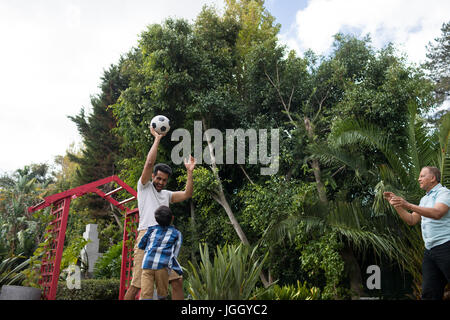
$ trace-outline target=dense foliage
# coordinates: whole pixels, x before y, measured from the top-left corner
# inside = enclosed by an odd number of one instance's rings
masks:
[[[115,174],[134,188],[153,140],[148,128],[150,120],[157,114],[165,114],[171,121],[172,130],[183,128],[191,134],[190,151],[198,160],[194,174],[194,195],[192,199],[172,206],[176,226],[183,234],[184,241],[180,255],[181,264],[189,269],[189,291],[196,298],[214,297],[227,298],[216,294],[233,294],[218,285],[237,286],[246,277],[233,268],[237,279],[232,279],[214,263],[222,259],[252,272],[251,286],[235,298],[250,298],[256,294],[277,299],[291,298],[340,299],[369,294],[364,288],[364,266],[370,262],[397,266],[401,272],[411,275],[416,296],[420,288],[420,254],[422,246],[419,229],[407,227],[380,196],[383,190],[393,190],[417,203],[422,193],[415,181],[421,165],[437,165],[443,173],[442,183],[448,186],[450,175],[448,142],[450,126],[448,113],[441,112],[437,121],[428,123],[428,118],[448,94],[448,49],[448,24],[443,25],[443,34],[429,50],[429,64],[419,67],[411,65],[397,53],[394,44],[378,49],[373,47],[369,36],[359,38],[344,34],[335,35],[333,49],[327,56],[318,56],[310,51],[301,56],[281,45],[278,36],[280,26],[274,23],[275,19],[264,7],[264,0],[227,0],[225,12],[221,15],[214,8],[204,7],[195,21],[168,19],[162,23],[150,25],[140,34],[138,44],[107,70],[101,80],[101,94],[92,98],[92,114],[86,114],[83,108],[78,115],[70,117],[76,124],[85,144],[81,152],[72,150],[57,159],[61,168],[50,175],[47,167],[37,164],[0,179],[0,254],[26,253],[29,257],[42,241],[43,224],[40,217],[27,215],[26,207],[35,203],[43,196]],[[101,249],[106,255],[98,262],[95,275],[99,278],[117,278],[120,265],[120,241],[123,230],[123,216],[97,199],[88,198],[74,201],[68,228],[75,231],[68,236],[67,245],[73,247],[87,222],[99,223]],[[270,129],[279,129],[279,154],[275,154],[278,167],[272,175],[260,174],[267,163],[251,163],[246,138],[245,161],[238,163],[234,139],[234,160],[224,163],[211,161],[218,155],[218,135],[226,136],[227,129],[268,130],[268,141],[257,140],[258,153],[265,148],[271,152]],[[173,163],[173,149],[180,142],[171,140],[172,131],[161,140],[157,161],[170,164],[175,171],[167,186],[170,191],[184,189],[186,173],[181,163]],[[207,129],[215,129],[214,140],[202,137]],[[202,136],[196,141],[194,130],[200,123]],[[244,259],[250,256],[258,265],[244,265]],[[217,273],[216,278],[207,278],[208,268]],[[223,156],[233,146],[223,143]],[[269,292],[262,288],[278,280]],[[433,77],[428,77],[425,68],[432,71]]]

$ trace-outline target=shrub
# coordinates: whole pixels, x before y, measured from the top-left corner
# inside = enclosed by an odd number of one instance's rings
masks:
[[[97,279],[109,279],[113,278],[118,279],[120,278],[121,267],[122,253],[122,240],[120,242],[113,246],[98,259],[94,267],[94,271],[93,276]]]
[[[81,281],[81,289],[68,289],[66,283],[62,281],[59,282],[56,296],[56,300],[117,300],[119,296],[120,280],[116,279],[86,279]]]
[[[205,244],[203,248],[200,246],[201,261],[199,266],[195,266],[189,261],[188,276],[188,290],[193,299],[206,300],[246,300],[252,297],[252,293],[256,287],[263,264],[267,256],[259,260],[256,256],[256,248],[252,250],[247,246],[240,244],[239,246],[231,245],[226,245],[222,248],[218,247],[215,253],[212,262],[209,256],[208,246]]]

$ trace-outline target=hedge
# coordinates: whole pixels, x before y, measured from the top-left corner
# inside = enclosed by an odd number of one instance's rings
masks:
[[[81,281],[81,289],[68,289],[66,284],[63,280],[58,282],[58,287],[56,296],[56,300],[118,300],[120,284],[120,280],[116,279],[86,279]]]

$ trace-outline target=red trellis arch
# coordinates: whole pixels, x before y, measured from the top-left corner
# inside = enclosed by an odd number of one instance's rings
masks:
[[[41,271],[41,278],[39,282],[42,287],[42,299],[49,300],[54,300],[56,295],[58,280],[60,272],[60,266],[64,244],[67,223],[70,207],[71,200],[82,196],[89,193],[95,193],[115,206],[124,212],[125,218],[123,238],[122,257],[119,300],[123,300],[124,295],[130,284],[133,260],[133,243],[136,235],[139,216],[137,208],[131,209],[124,205],[136,199],[137,195],[136,191],[116,176],[112,176],[56,194],[47,197],[40,203],[27,209],[31,213],[45,208],[51,205],[51,214],[54,218],[49,224],[50,228],[46,236],[51,238],[47,251],[42,258]],[[132,196],[122,201],[115,200],[113,195],[122,190],[127,192]],[[107,184],[110,190],[110,183],[116,183],[118,187],[108,192],[102,191],[101,187]]]

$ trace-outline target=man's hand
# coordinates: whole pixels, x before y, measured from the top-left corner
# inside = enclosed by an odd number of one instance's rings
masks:
[[[150,127],[151,134],[156,138],[154,139],[161,139],[164,135],[165,137],[166,133],[162,134],[159,134],[158,131],[157,133],[153,127]]]
[[[399,215],[401,219],[411,226],[416,224],[421,221],[419,220],[421,219],[420,215],[415,212],[410,213],[406,210],[406,206],[410,204],[404,199],[403,198],[396,195],[392,192],[384,192],[383,195],[386,200],[394,207],[396,211]]]
[[[390,201],[393,196],[394,198],[395,194],[392,192],[384,192],[383,194],[384,198],[388,201]]]
[[[396,208],[400,207],[406,209],[408,209],[409,203],[403,198],[395,195],[390,198],[389,203]]]
[[[193,171],[195,167],[196,162],[195,158],[190,155],[189,159],[184,159],[184,164],[187,170],[187,177],[186,188],[184,191],[180,191],[174,192],[172,194],[171,202],[174,203],[183,201],[192,197],[193,193]]]
[[[406,209],[409,204],[405,199],[401,197],[396,195],[392,192],[384,192],[383,195],[386,200],[395,208],[399,208],[401,207]]]
[[[196,159],[190,155],[189,158],[184,160],[184,164],[187,170],[188,171],[192,172],[194,170],[196,162]]]

